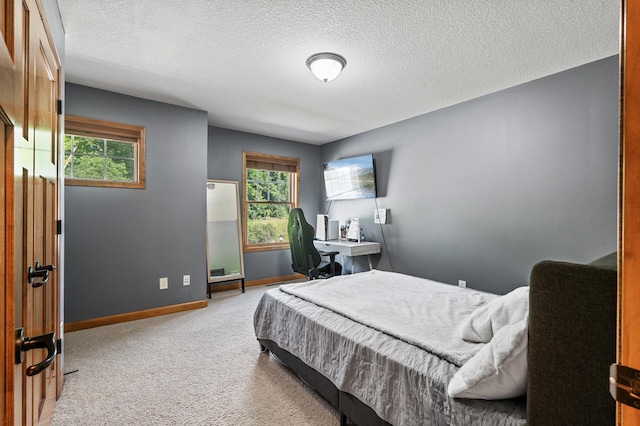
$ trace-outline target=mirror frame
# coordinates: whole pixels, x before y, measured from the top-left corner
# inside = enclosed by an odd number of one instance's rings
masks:
[[[209,240],[209,222],[207,219],[206,236],[206,242],[207,240],[206,250],[207,280],[208,284],[231,281],[244,280],[245,276],[244,269],[244,263],[242,247],[241,222],[241,215],[239,201],[239,195],[238,182],[234,181],[211,179],[207,179],[207,190],[209,192],[208,185],[213,183],[228,184],[233,184],[235,187],[235,199],[237,223],[238,247],[238,254],[240,261],[240,274],[223,275],[214,277],[211,276],[210,255],[209,249],[210,245]],[[208,192],[207,193],[207,207],[208,205]]]

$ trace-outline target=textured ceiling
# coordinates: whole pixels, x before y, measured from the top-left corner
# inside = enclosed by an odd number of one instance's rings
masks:
[[[208,111],[210,125],[315,144],[323,144],[415,116],[619,53],[620,1],[572,0],[185,0],[58,0],[66,33],[66,81]],[[311,54],[330,50],[346,57],[347,67],[337,79],[325,84],[314,78],[304,62]]]

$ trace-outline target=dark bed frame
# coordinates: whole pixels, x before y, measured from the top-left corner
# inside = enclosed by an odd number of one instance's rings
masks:
[[[327,378],[312,368],[307,365],[298,358],[287,351],[281,348],[274,341],[263,339],[258,339],[261,352],[271,352],[281,361],[292,370],[306,383],[337,409],[340,414],[340,426],[347,426],[347,418],[357,425],[378,426],[392,426],[382,419],[368,406],[351,394],[341,391]]]

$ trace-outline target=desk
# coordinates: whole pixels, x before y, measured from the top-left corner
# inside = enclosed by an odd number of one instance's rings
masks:
[[[372,265],[370,257],[371,254],[377,254],[381,252],[380,243],[367,241],[358,242],[343,240],[327,240],[329,241],[314,240],[313,242],[315,247],[319,250],[324,251],[335,251],[342,255],[351,257],[358,256],[367,255],[368,258],[369,268],[372,269]],[[352,260],[351,274],[354,274],[354,264]]]

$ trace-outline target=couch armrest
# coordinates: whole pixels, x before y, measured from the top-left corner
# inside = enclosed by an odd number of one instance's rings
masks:
[[[609,364],[616,362],[616,334],[617,276],[616,268],[597,263],[586,265],[552,261],[543,261],[534,266],[531,273],[528,366],[527,422],[528,426],[545,425],[615,425],[615,403],[608,391],[608,380]]]

